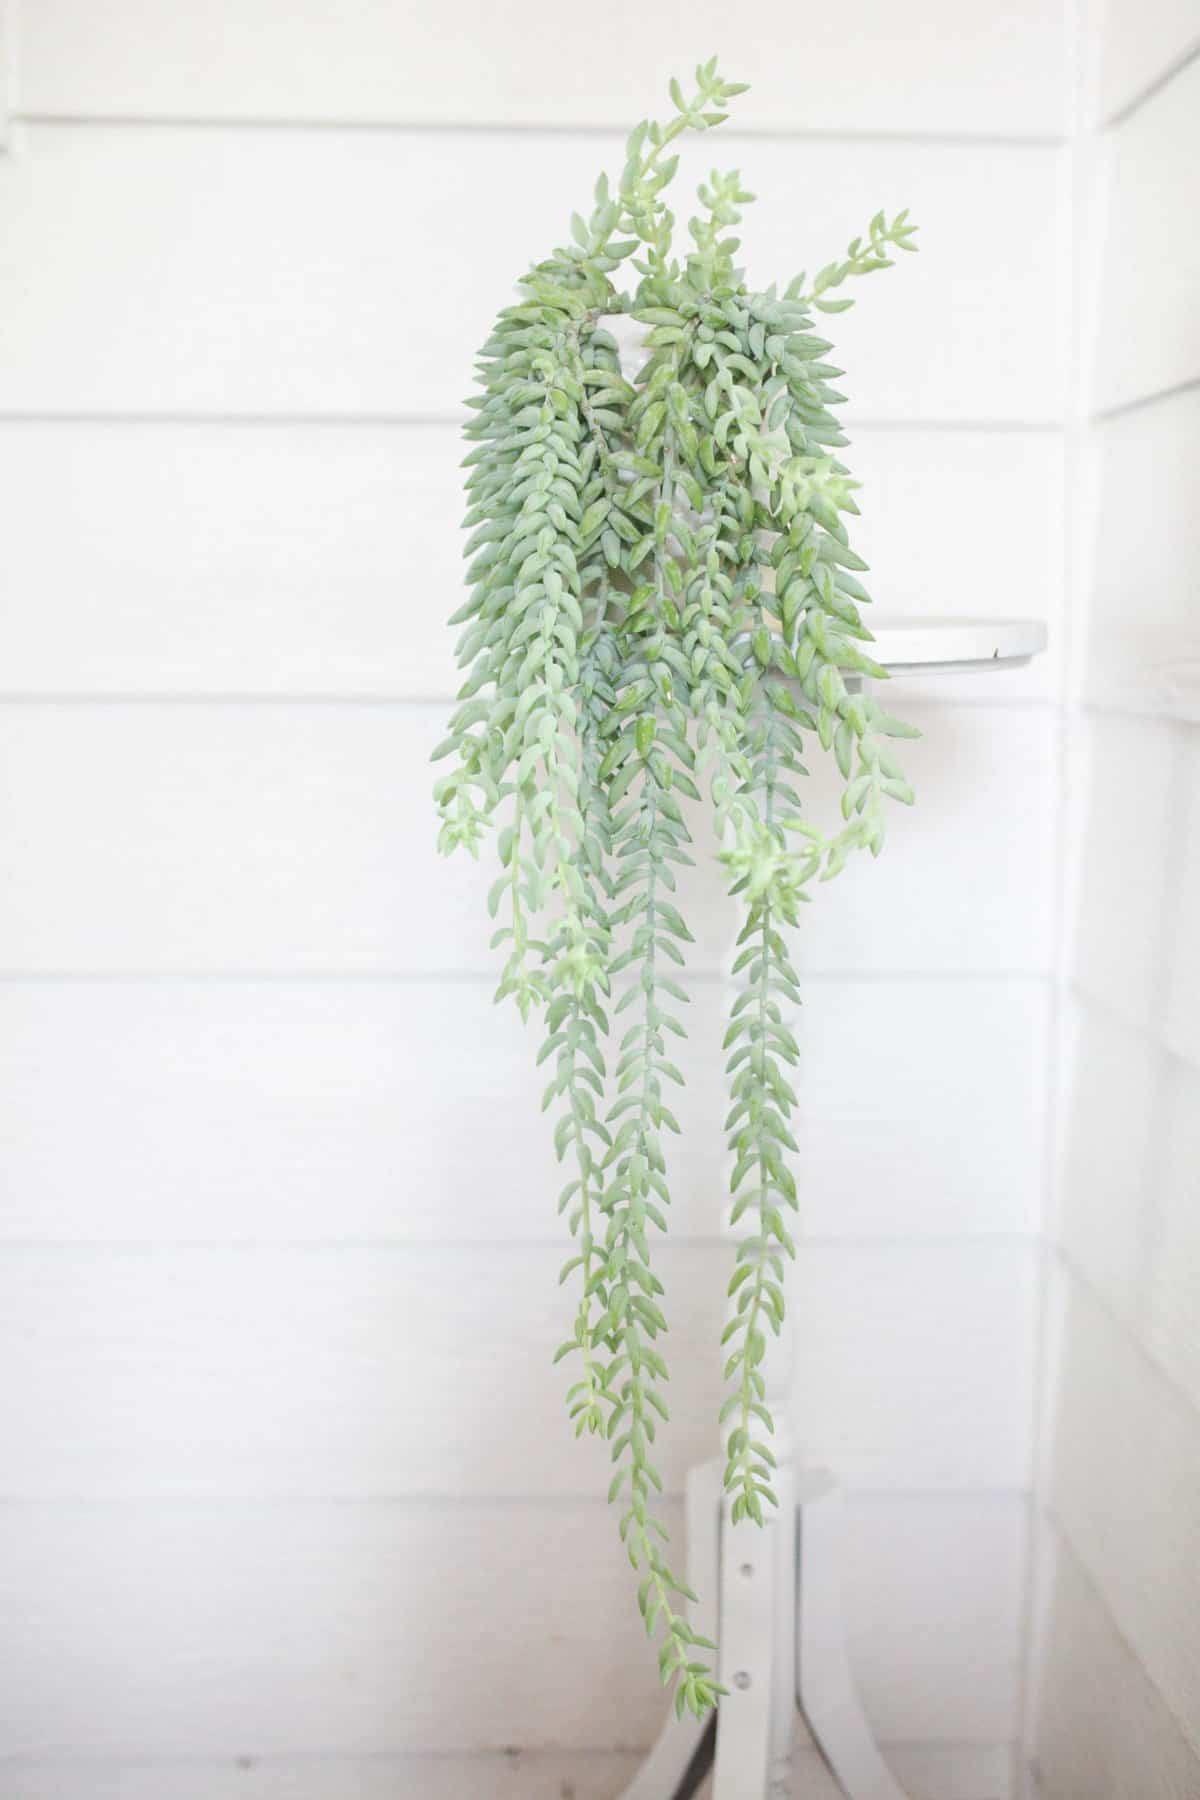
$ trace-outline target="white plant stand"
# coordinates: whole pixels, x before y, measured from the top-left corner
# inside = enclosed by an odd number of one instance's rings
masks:
[[[778,1509],[762,1528],[731,1524],[718,1461],[691,1470],[686,1487],[687,1583],[700,1597],[687,1611],[694,1629],[718,1643],[718,1679],[728,1690],[714,1719],[670,1718],[622,1800],[691,1800],[711,1771],[713,1800],[792,1800],[793,1748],[798,1714],[837,1789],[848,1800],[906,1800],[876,1744],[857,1695],[842,1616],[839,1573],[842,1503],[835,1480],[825,1471],[797,1471],[786,1427],[790,1360],[774,1356],[767,1376],[776,1431]],[[873,655],[894,674],[925,675],[1020,667],[1046,647],[1046,627],[1034,621],[913,618],[874,625]]]

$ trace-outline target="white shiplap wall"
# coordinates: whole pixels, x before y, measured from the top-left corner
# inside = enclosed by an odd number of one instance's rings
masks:
[[[1200,1794],[1200,1335],[1200,553],[1194,496],[1200,433],[1200,13],[1188,0],[1111,0],[1091,43],[1100,65],[1078,152],[1085,273],[1080,449],[1090,504],[1076,568],[1071,682],[1080,706],[1069,755],[1074,876],[1068,923],[1055,1266],[1047,1364],[1051,1377],[1039,1486],[1036,1658],[1028,1750],[1043,1800],[1170,1800]]]
[[[0,626],[0,1079],[2,1449],[0,1793],[4,1800],[330,1800],[612,1797],[660,1713],[593,1458],[572,1442],[546,1349],[559,1336],[553,1184],[526,1034],[491,1007],[483,874],[434,857],[426,765],[454,680],[444,619],[458,579],[458,406],[504,270],[549,241],[676,64],[724,47],[726,6],[610,8],[602,30],[557,6],[417,8],[111,0],[100,32],[83,0],[25,0],[11,154],[0,158],[0,483],[5,509]],[[798,1433],[850,1487],[847,1600],[856,1658],[875,1725],[917,1795],[1000,1800],[1009,1793],[1018,1715],[1048,1035],[1060,665],[1053,653],[1023,675],[910,686],[920,804],[877,867],[850,870],[813,911],[803,948],[803,1245],[796,1277]],[[744,232],[750,265],[768,276],[825,258],[882,202],[919,216],[924,246],[839,325],[877,596],[894,610],[1059,615],[1062,20],[1040,0],[990,10],[875,0],[859,10],[766,6],[728,65],[757,84],[721,152],[762,196]],[[698,876],[690,902],[698,980],[674,1243],[662,1263],[677,1323],[669,1488],[712,1446],[716,1332],[725,1272],[715,1077],[729,931],[711,882]]]

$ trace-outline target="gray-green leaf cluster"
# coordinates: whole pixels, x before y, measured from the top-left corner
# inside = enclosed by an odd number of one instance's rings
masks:
[[[572,1328],[559,1353],[574,1369],[567,1402],[577,1429],[609,1440],[622,1537],[637,1575],[639,1606],[680,1711],[714,1704],[713,1648],[689,1627],[667,1556],[654,1443],[666,1419],[663,1288],[653,1268],[652,1240],[667,1228],[672,1104],[690,932],[677,901],[679,871],[690,862],[689,809],[711,804],[741,925],[728,1033],[733,1216],[743,1230],[732,1280],[722,1423],[734,1517],[759,1521],[774,1498],[763,1363],[769,1334],[780,1331],[797,1184],[789,1166],[797,1046],[785,1019],[799,998],[788,938],[812,884],[838,873],[854,849],[881,850],[887,801],[913,798],[888,740],[916,734],[861,691],[861,676],[881,677],[859,609],[868,600],[843,518],[857,512],[835,416],[837,374],[811,316],[850,304],[832,291],[914,246],[907,214],[881,215],[812,281],[752,291],[735,262],[740,211],[750,200],[736,172],[710,174],[680,250],[666,197],[681,133],[720,125],[741,85],[724,81],[712,61],[698,69],[692,96],[671,82],[672,118],[635,128],[617,184],[599,177],[590,214],[572,216],[571,241],[531,268],[482,349],[469,433],[468,597],[455,616],[466,677],[440,756],[453,762],[437,785],[442,848],[478,851],[486,830],[497,826],[497,874],[488,898],[503,963],[499,994],[544,1017],[544,1102],[568,1178],[559,1199],[575,1243],[562,1275],[577,1293]],[[814,745],[834,756],[844,782],[841,826],[823,831],[801,811],[802,754]],[[630,380],[606,323],[623,314],[640,323],[647,359]]]

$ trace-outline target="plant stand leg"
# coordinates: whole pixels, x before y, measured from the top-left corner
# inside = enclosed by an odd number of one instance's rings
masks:
[[[796,1637],[794,1603],[796,1588],[795,1478],[789,1457],[781,1457],[772,1485],[780,1503],[760,1527],[745,1521],[733,1527],[727,1500],[722,1508],[718,1677],[728,1691],[719,1704],[713,1800],[786,1800],[790,1793],[796,1705]]]
[[[821,1471],[801,1478],[796,1490],[797,1566],[795,1628],[796,1698],[804,1723],[847,1800],[906,1800],[903,1792],[878,1750],[863,1712],[850,1667],[841,1603],[839,1572],[843,1508],[840,1494],[831,1476]]]
[[[669,1719],[622,1800],[690,1800],[712,1768],[712,1800],[786,1800],[792,1793],[792,1751],[797,1709],[845,1800],[907,1800],[874,1743],[852,1679],[841,1608],[839,1573],[842,1503],[835,1481],[824,1472],[796,1477],[787,1455],[782,1456],[775,1485],[780,1504],[762,1528],[731,1525],[721,1487],[722,1465],[714,1461],[690,1471],[687,1484],[688,1582],[702,1598],[688,1613],[697,1630],[719,1642],[718,1677],[727,1689],[716,1720]]]

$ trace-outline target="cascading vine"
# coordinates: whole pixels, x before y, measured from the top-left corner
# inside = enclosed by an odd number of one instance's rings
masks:
[[[883,216],[812,280],[752,292],[734,263],[743,193],[737,173],[708,177],[681,257],[664,194],[678,166],[670,147],[683,132],[718,126],[741,85],[723,81],[713,61],[699,68],[691,99],[672,81],[672,119],[635,128],[616,192],[601,175],[590,219],[572,216],[573,243],[532,267],[483,348],[468,434],[468,599],[455,615],[466,678],[441,756],[455,761],[436,786],[443,849],[478,852],[485,830],[497,823],[499,873],[488,896],[503,964],[498,994],[542,1015],[555,1148],[570,1176],[558,1200],[576,1244],[561,1276],[578,1284],[573,1329],[557,1354],[573,1366],[567,1404],[576,1429],[610,1441],[622,1537],[638,1579],[638,1601],[678,1707],[703,1714],[717,1699],[710,1644],[690,1629],[667,1555],[653,1444],[665,1419],[664,1289],[652,1265],[652,1234],[666,1231],[670,1192],[665,1138],[679,1130],[670,1106],[690,933],[677,901],[678,870],[690,863],[689,812],[710,801],[730,890],[742,912],[728,1032],[732,1219],[742,1232],[733,1277],[722,1422],[733,1516],[761,1522],[773,1498],[763,1355],[784,1318],[784,1261],[795,1253],[786,1215],[797,1208],[790,1124],[797,1045],[786,1019],[800,1001],[787,939],[812,884],[838,873],[854,849],[883,847],[886,799],[913,800],[887,740],[917,733],[858,690],[861,676],[882,677],[859,608],[868,600],[842,516],[857,512],[832,408],[841,398],[811,317],[852,303],[830,294],[850,277],[890,266],[890,248],[914,249],[908,215]],[[833,753],[844,781],[841,824],[829,831],[800,811],[805,743]],[[645,363],[630,380],[605,322],[623,314],[644,326]],[[609,1018],[628,1020],[612,1054]],[[635,280],[624,290],[613,279],[627,265]]]

